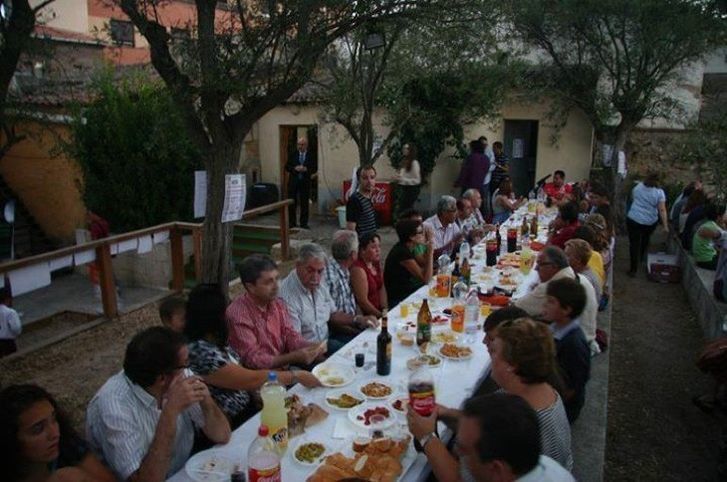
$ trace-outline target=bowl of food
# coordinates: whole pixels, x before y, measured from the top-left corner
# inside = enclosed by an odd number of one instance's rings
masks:
[[[328,454],[329,450],[324,442],[317,440],[312,440],[306,439],[298,443],[291,452],[293,459],[300,464],[310,466],[315,466],[319,465],[323,458]]]

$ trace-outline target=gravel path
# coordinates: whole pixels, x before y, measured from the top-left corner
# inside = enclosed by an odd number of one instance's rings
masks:
[[[717,475],[720,433],[725,430],[725,419],[705,414],[692,405],[691,398],[712,390],[712,380],[697,370],[694,361],[704,342],[701,331],[681,285],[659,284],[647,281],[642,271],[633,279],[626,276],[628,261],[628,242],[626,238],[619,240],[616,260],[609,388],[608,423],[605,480],[612,481],[722,481]],[[657,246],[663,240],[655,239]]]

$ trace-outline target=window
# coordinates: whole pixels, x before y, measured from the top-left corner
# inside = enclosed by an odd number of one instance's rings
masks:
[[[123,21],[114,19],[110,19],[110,28],[112,41],[118,45],[135,46],[134,37],[134,29],[133,24],[129,21]]]

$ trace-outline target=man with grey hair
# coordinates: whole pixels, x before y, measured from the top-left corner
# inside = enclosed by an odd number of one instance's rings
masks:
[[[352,315],[356,315],[356,301],[351,287],[349,270],[358,257],[358,237],[355,231],[349,230],[339,230],[334,233],[331,245],[331,256],[327,261],[323,281],[331,296],[337,309],[341,311]]]
[[[294,328],[302,334],[303,338],[310,342],[328,342],[328,351],[329,355],[339,349],[353,336],[370,326],[370,322],[363,317],[346,313],[338,310],[326,286],[321,282],[326,266],[327,257],[323,249],[317,244],[310,243],[300,246],[295,268],[280,284],[280,296],[286,302]],[[329,336],[331,331],[335,332],[333,336]]]
[[[575,273],[569,265],[569,261],[565,252],[557,246],[549,245],[544,248],[537,257],[535,269],[537,271],[539,279],[538,283],[533,286],[530,291],[522,297],[513,301],[514,305],[526,311],[530,316],[537,317],[541,316],[547,297],[547,288],[550,281],[563,278],[575,279]],[[588,282],[584,278],[583,282]]]
[[[463,239],[463,235],[460,229],[455,222],[457,215],[457,202],[455,198],[449,195],[443,195],[437,203],[437,213],[423,222],[424,228],[430,231],[433,237],[434,257],[435,261],[442,254],[451,255],[454,249]]]
[[[482,215],[481,211],[482,201],[482,197],[480,193],[477,189],[471,188],[465,191],[462,195],[462,198],[469,200],[472,205],[473,211],[471,217],[474,218],[475,222],[474,224],[479,225],[485,224],[485,221]]]

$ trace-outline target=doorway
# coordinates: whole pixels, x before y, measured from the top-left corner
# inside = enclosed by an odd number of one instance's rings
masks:
[[[287,199],[288,179],[288,172],[284,169],[290,155],[296,151],[297,147],[297,139],[301,137],[308,138],[308,152],[318,153],[318,138],[317,125],[285,125],[279,127],[280,131],[280,175],[281,199]],[[311,193],[310,198],[313,206],[316,206],[318,201],[318,176],[316,175],[311,181]],[[319,163],[318,167],[319,171],[321,167]]]
[[[527,195],[528,191],[534,186],[537,157],[538,121],[528,120],[504,120],[504,151],[510,160],[509,171],[515,193],[519,196]]]

